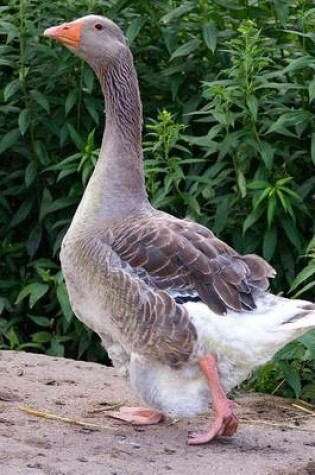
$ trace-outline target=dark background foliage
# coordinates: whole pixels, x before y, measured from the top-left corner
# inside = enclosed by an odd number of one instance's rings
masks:
[[[275,266],[279,274],[272,284],[273,292],[314,299],[315,251],[314,229],[315,101],[315,9],[312,1],[302,0],[199,0],[105,1],[73,0],[48,2],[44,0],[9,0],[0,10],[0,235],[0,343],[2,348],[22,349],[106,362],[106,354],[95,336],[75,319],[70,308],[58,261],[60,244],[96,161],[104,122],[101,91],[92,71],[65,49],[41,37],[44,28],[93,12],[107,15],[118,23],[125,32],[134,55],[139,77],[144,109],[144,141],[147,188],[154,205],[181,217],[187,215],[203,223],[241,252],[261,254]],[[311,332],[282,350],[274,360],[256,373],[247,387],[314,400],[315,334]]]

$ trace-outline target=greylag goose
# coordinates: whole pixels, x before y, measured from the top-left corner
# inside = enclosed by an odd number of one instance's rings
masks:
[[[61,262],[72,308],[79,319],[99,334],[115,366],[127,371],[134,389],[148,407],[123,408],[108,415],[135,424],[156,424],[167,414],[174,417],[191,416],[207,410],[211,401],[215,420],[207,432],[195,432],[188,438],[188,444],[204,444],[219,436],[232,436],[238,428],[238,419],[233,402],[227,398],[227,392],[244,380],[254,368],[266,362],[282,347],[315,325],[315,305],[309,302],[278,297],[268,292],[269,279],[275,275],[273,268],[257,255],[240,255],[203,226],[186,219],[182,220],[155,209],[149,203],[145,189],[141,147],[142,114],[138,83],[131,52],[119,27],[103,16],[89,15],[75,21],[47,29],[44,35],[63,44],[93,68],[101,84],[106,103],[106,124],[99,159],[70,227],[62,243]]]

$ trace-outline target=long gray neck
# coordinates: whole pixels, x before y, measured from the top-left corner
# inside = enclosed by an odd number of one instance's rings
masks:
[[[133,64],[132,56],[130,50],[126,47],[120,52],[120,56],[112,64],[104,66],[98,65],[94,67],[101,84],[105,98],[106,110],[106,122],[99,159],[76,214],[75,220],[93,222],[96,218],[107,222],[126,214],[149,205],[145,189],[142,159],[142,111],[137,76]]]

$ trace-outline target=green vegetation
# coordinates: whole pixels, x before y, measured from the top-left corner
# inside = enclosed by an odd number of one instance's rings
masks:
[[[154,205],[179,216],[188,215],[207,226],[242,253],[254,252],[264,256],[277,268],[278,276],[272,284],[274,292],[314,299],[315,251],[315,173],[315,33],[315,9],[311,0],[188,0],[116,1],[72,0],[48,2],[44,0],[8,0],[7,5],[0,7],[0,217],[0,343],[2,348],[23,349],[106,362],[106,354],[93,334],[75,319],[70,308],[58,261],[60,244],[95,163],[104,123],[101,91],[92,71],[66,50],[41,36],[46,27],[93,12],[105,14],[117,22],[125,32],[134,55],[143,99],[145,124],[144,139],[147,186]],[[259,370],[250,383],[256,389],[315,400],[315,332],[310,333],[281,351],[272,363]]]

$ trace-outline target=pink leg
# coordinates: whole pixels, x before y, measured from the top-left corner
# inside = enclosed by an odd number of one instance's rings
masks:
[[[117,419],[136,425],[151,425],[156,424],[163,420],[164,416],[162,413],[143,407],[127,407],[123,406],[117,411],[106,411],[105,415],[113,418]]]
[[[212,394],[214,417],[214,422],[209,431],[204,432],[194,433],[189,437],[188,444],[193,445],[204,444],[209,442],[219,436],[231,436],[236,432],[239,421],[233,410],[236,405],[234,402],[228,399],[221,385],[218,373],[215,356],[210,355],[199,360],[198,363],[208,382],[209,387]]]

